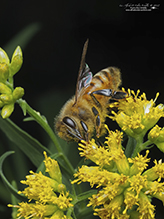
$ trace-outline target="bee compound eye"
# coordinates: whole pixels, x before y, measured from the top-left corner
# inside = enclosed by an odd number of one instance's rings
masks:
[[[76,129],[76,125],[74,121],[69,117],[65,117],[64,116],[63,121],[65,124],[73,129]]]

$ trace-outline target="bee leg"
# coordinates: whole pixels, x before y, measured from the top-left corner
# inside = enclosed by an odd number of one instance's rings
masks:
[[[75,134],[68,129],[67,128],[67,132],[70,133],[68,134],[74,137],[75,139],[80,140],[78,141],[85,140],[80,136],[77,135],[79,134]]]
[[[100,133],[101,121],[100,116],[98,111],[93,105],[92,110],[92,111],[94,115],[96,118],[95,122],[96,120],[96,133],[98,138]]]
[[[110,97],[112,97],[112,90],[110,89],[103,89],[101,90],[97,90],[93,92],[90,94],[97,107],[101,109],[101,105],[94,95],[97,94],[95,95],[100,95]],[[92,107],[92,111],[96,117],[96,133],[98,139],[100,136],[101,121],[100,116],[96,108],[94,107]]]
[[[82,121],[80,121],[80,122],[85,134],[85,138],[86,142],[89,142],[89,132],[88,127],[86,123]]]
[[[112,96],[112,99],[116,100],[123,99],[127,97],[127,93],[123,91],[122,91],[118,90],[120,91],[115,91]]]
[[[100,109],[101,106],[99,102],[96,98],[93,93],[95,92],[93,92],[90,94],[97,107],[99,107]]]
[[[103,90],[98,90],[94,91],[90,94],[93,100],[98,107],[102,107],[101,106],[99,102],[94,95],[94,94],[99,95],[110,97],[112,97],[112,90],[110,89],[101,89]]]

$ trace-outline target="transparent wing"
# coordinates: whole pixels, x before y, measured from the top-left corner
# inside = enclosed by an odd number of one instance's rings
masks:
[[[92,72],[91,74],[89,66],[85,63],[85,67],[83,71],[80,75],[80,77],[78,83],[78,88],[77,92],[79,93],[79,91],[84,87],[88,85],[86,84],[88,84],[91,82],[92,78]]]
[[[92,79],[92,73],[91,73],[89,68],[87,64],[85,62],[85,58],[87,50],[88,44],[88,38],[84,45],[82,54],[80,66],[78,76],[76,87],[75,97],[75,101],[74,105],[77,101],[78,95],[80,91],[80,90],[88,84],[89,84]]]

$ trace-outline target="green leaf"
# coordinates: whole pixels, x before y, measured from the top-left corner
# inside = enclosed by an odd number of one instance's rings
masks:
[[[21,46],[22,50],[26,47],[27,44],[34,36],[40,29],[41,25],[38,23],[33,23],[27,26],[12,38],[6,46],[4,46],[4,50],[7,51],[8,56],[11,57],[11,56],[17,45]]]
[[[26,116],[27,110],[26,108],[27,104],[26,106],[26,101],[21,99],[21,102],[19,99],[19,103],[23,112],[23,115]]]
[[[31,117],[27,117],[23,119],[24,122],[35,121],[35,119]]]
[[[0,116],[0,129],[6,134],[8,138],[18,146],[26,155],[37,168],[43,160],[43,151],[45,151],[49,154],[51,154],[52,153],[37,140],[31,136],[26,132],[21,129],[14,123],[9,119],[2,119]]]
[[[6,178],[4,174],[3,175],[2,167],[3,163],[5,159],[5,158],[14,153],[14,151],[9,151],[5,153],[0,157],[0,176],[1,176],[4,183],[12,194],[17,198],[20,200],[26,200],[27,202],[27,198],[22,194],[18,194],[18,190],[13,187]]]
[[[82,193],[77,196],[78,203],[79,202],[80,202],[87,199],[93,195],[93,194],[97,194],[97,190],[93,189]]]

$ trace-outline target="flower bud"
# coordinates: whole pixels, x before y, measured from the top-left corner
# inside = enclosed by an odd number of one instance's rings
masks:
[[[16,87],[13,92],[13,99],[16,100],[20,99],[24,94],[24,89],[21,87]]]
[[[5,84],[0,82],[0,93],[5,94],[12,94],[12,90],[6,85]]]
[[[0,49],[0,63],[4,63],[9,64],[9,60],[8,56],[5,51],[1,48]]]
[[[17,46],[17,47],[14,52],[11,60],[10,69],[10,75],[11,77],[18,72],[22,65],[23,61],[22,51],[20,47],[21,46]]]
[[[9,76],[9,68],[8,64],[4,63],[0,63],[0,81],[2,82],[6,82]]]
[[[66,189],[66,186],[65,185],[61,183],[61,184],[58,185],[58,192],[60,193],[64,191],[65,193]]]
[[[1,115],[3,119],[5,119],[9,117],[13,111],[14,109],[14,103],[13,103],[6,105],[2,108]]]
[[[3,94],[1,95],[0,96],[0,100],[5,104],[9,104],[9,103],[13,102],[13,96],[10,94]]]

